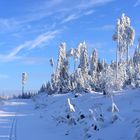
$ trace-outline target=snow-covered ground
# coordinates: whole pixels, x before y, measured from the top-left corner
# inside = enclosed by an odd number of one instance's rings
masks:
[[[91,93],[80,95],[77,97],[71,93],[64,95],[57,95],[47,96],[46,94],[42,94],[37,96],[32,100],[31,99],[25,100],[18,99],[16,100],[11,100],[1,101],[0,108],[0,140],[54,140],[81,140],[85,139],[98,140],[140,140],[140,89],[135,90],[130,90],[126,91],[116,92],[113,98],[115,103],[119,109],[118,115],[119,117],[116,121],[112,123],[112,116],[111,109],[112,101],[110,97],[101,94],[95,93]],[[68,109],[69,108],[67,100],[69,98],[72,105],[74,106],[75,112],[69,112]],[[92,126],[96,124],[97,129]],[[71,121],[68,115],[73,119]],[[80,115],[84,115],[83,119]]]
[[[19,99],[21,100],[13,100],[3,101],[0,106],[0,140],[46,140],[47,135],[46,130],[46,125],[42,119],[40,119],[40,116],[35,112],[34,107],[34,102],[33,104],[32,100],[23,100]]]
[[[40,113],[40,115],[46,124],[47,128],[46,133],[48,133],[47,138],[54,140],[56,139],[63,140],[76,140],[74,139],[80,140],[84,139],[105,140],[131,140],[136,139],[136,140],[140,139],[140,88],[135,90],[130,90],[126,91],[116,92],[113,98],[115,103],[119,109],[119,114],[118,112],[119,119],[112,123],[112,115],[111,110],[112,102],[111,98],[98,93],[86,94],[82,95],[76,98],[73,94],[61,95],[56,95],[48,96],[44,95],[40,96],[40,94],[36,99],[36,107]],[[75,108],[75,112],[71,114],[76,121],[76,125],[72,124],[69,124],[69,120],[66,117],[68,113],[67,109],[68,107],[67,98],[71,98],[70,99]],[[90,128],[91,124],[98,123],[94,119],[90,119],[90,114],[89,109],[91,109],[94,111],[93,114],[97,120],[100,116],[102,114],[104,121],[98,121],[99,130],[94,130],[94,128]],[[84,114],[85,118],[79,121],[80,114]]]

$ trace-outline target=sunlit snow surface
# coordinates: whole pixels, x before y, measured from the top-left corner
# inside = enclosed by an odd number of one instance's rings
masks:
[[[114,101],[120,111],[119,113],[120,119],[111,124],[112,117],[112,113],[109,111],[109,107],[111,107],[111,101],[110,97],[100,94],[96,93],[90,93],[84,94],[76,98],[72,93],[64,95],[57,95],[47,96],[46,94],[42,94],[37,96],[32,100],[9,100],[1,101],[0,110],[0,140],[47,140],[82,140],[86,139],[97,140],[138,140],[140,137],[140,88],[135,90],[131,90],[116,92],[114,97]],[[76,112],[73,112],[73,116],[77,119],[80,111],[86,116],[90,115],[89,114],[89,109],[93,109],[100,105],[104,118],[104,122],[100,127],[99,131],[95,131],[93,130],[90,138],[85,138],[85,129],[86,125],[83,123],[88,121],[87,118],[83,119],[83,122],[79,122],[75,125],[70,125],[66,123],[58,123],[55,118],[60,117],[58,116],[66,117],[67,113],[66,111],[68,107],[67,100],[70,97],[71,102],[74,106]]]

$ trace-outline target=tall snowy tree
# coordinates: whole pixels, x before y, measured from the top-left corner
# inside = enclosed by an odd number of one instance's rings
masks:
[[[134,77],[135,85],[136,87],[140,87],[140,38],[139,41],[138,39],[139,43],[135,50],[133,58],[134,67],[132,68],[135,70]]]
[[[94,49],[91,55],[90,60],[90,73],[92,76],[94,71],[95,73],[97,71],[98,61],[98,55],[96,49]]]
[[[87,49],[86,44],[84,41],[80,46],[79,48],[80,52],[80,57],[79,61],[80,59],[79,66],[79,67],[81,71],[84,82],[84,87],[88,90],[90,90],[89,81],[89,77],[88,72],[89,70],[88,69],[89,63]]]
[[[140,64],[140,40],[139,38],[139,43],[136,48],[134,53],[133,60],[135,66],[138,66],[136,65]]]
[[[122,14],[121,18],[117,20],[116,32],[115,33],[113,36],[113,40],[117,41],[117,51],[118,51],[120,55],[120,59],[122,60],[122,58],[124,55],[125,53],[127,57],[127,62],[129,59],[129,46],[133,45],[134,40],[135,36],[135,31],[131,25],[131,22],[129,17],[125,16],[125,14]]]
[[[81,70],[81,68],[77,68],[77,69],[74,74],[75,79],[74,77],[76,84],[76,88],[74,89],[78,92],[81,92],[85,90],[86,89],[85,80],[83,74]]]
[[[134,77],[135,81],[135,87],[140,87],[140,65],[139,63],[137,67],[135,67],[135,73]]]
[[[118,52],[119,54],[121,63],[122,61],[122,60],[125,54],[127,57],[127,63],[129,60],[129,48],[132,44],[133,45],[134,40],[135,36],[135,31],[131,25],[130,18],[126,16],[124,15],[126,14],[122,14],[121,19],[120,17],[117,21],[116,31],[114,35],[113,36],[113,40],[117,42],[116,55],[116,77],[117,79],[118,69]]]
[[[55,81],[55,85],[56,87],[58,92],[67,92],[68,90],[69,77],[68,70],[68,60],[66,56],[66,43],[61,43],[59,49],[58,59],[57,64],[55,76],[55,80],[54,83]]]
[[[97,74],[98,60],[98,55],[96,49],[94,49],[91,55],[90,60],[90,71],[89,72],[91,76],[91,80],[92,84],[96,85],[97,79]]]
[[[105,59],[102,59],[101,65],[102,63],[103,70],[107,68],[107,64]]]
[[[121,66],[119,67],[118,80],[116,80],[115,73],[116,75],[116,70],[112,69],[113,68],[109,66],[103,71],[102,71],[99,82],[100,84],[100,88],[106,92],[106,93],[111,94],[113,94],[111,93],[115,90],[119,90],[123,87],[124,83],[124,76],[125,76],[123,72],[123,70]]]
[[[133,60],[134,59],[130,58],[129,63],[127,65],[127,69],[126,73],[127,71],[128,83],[130,85],[132,85],[134,80],[134,75],[135,71],[134,70],[134,65]]]
[[[80,48],[80,61],[79,68],[81,68],[82,73],[87,75],[88,73],[88,57],[87,48],[85,43],[84,41]]]
[[[64,64],[64,62],[66,58],[66,43],[61,43],[59,47],[59,52],[58,57],[56,70],[56,74],[60,75],[60,71],[61,71]]]

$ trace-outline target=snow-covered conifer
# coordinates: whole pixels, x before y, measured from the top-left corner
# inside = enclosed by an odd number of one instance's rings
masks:
[[[84,41],[83,44],[82,42],[80,46],[79,44],[80,56],[79,68],[80,72],[79,70],[80,77],[83,78],[79,81],[82,81],[83,79],[84,86],[83,86],[85,90],[90,90],[89,79],[89,75],[88,74],[89,70],[88,69],[89,63],[87,49],[86,44]]]
[[[115,69],[116,67],[116,62],[115,64],[114,60],[112,60],[110,65],[112,69]]]
[[[102,59],[101,65],[102,63],[103,71],[106,67],[107,69],[107,64],[105,60],[106,59]]]
[[[47,82],[46,86],[46,90],[47,94],[51,95],[53,91],[53,90],[52,86],[50,82]]]
[[[136,68],[139,63],[140,65],[140,40],[139,38],[139,43],[136,48],[134,53],[133,60],[135,66]]]
[[[98,60],[98,55],[96,49],[94,49],[91,55],[90,60],[90,74],[92,77],[96,75],[93,75],[97,72]]]
[[[58,58],[57,62],[56,73],[59,75],[62,68],[65,60],[66,58],[66,43],[61,43],[59,47],[59,51]]]
[[[100,57],[98,60],[98,63],[97,70],[99,74],[102,70],[103,72],[103,65],[101,64],[104,64],[100,61]]]
[[[135,73],[134,77],[135,81],[135,87],[140,87],[140,65],[139,63],[137,67],[135,67]]]
[[[55,76],[55,84],[57,88],[58,92],[67,92],[68,90],[69,76],[68,71],[68,67],[69,63],[68,65],[68,60],[66,56],[66,43],[61,43],[59,49],[58,59],[57,64]]]
[[[83,74],[88,74],[88,57],[87,48],[85,43],[84,41],[80,47],[80,60],[79,69],[80,67]]]
[[[74,51],[73,55],[74,61],[74,72],[76,69],[76,62],[79,60],[80,56],[80,52],[82,44],[81,42],[78,46],[78,48],[75,48]]]
[[[122,14],[121,18],[117,20],[116,32],[115,33],[113,36],[113,40],[117,41],[117,52],[118,50],[120,55],[120,59],[122,62],[122,58],[124,55],[124,53],[127,57],[127,62],[129,59],[129,46],[133,45],[134,40],[135,36],[135,31],[131,25],[131,22],[129,17],[125,16],[125,14]]]
[[[103,90],[106,90],[104,91],[108,94],[113,94],[111,93],[115,90],[119,90],[123,87],[124,83],[125,79],[124,81],[126,74],[126,72],[122,64],[121,66],[120,64],[119,69],[118,77],[117,81],[115,76],[116,74],[116,70],[115,70],[111,68],[113,67],[109,66],[103,71],[102,72],[100,76],[99,83],[100,88]]]
[[[40,88],[39,92],[46,92],[46,88],[45,84],[42,84],[41,88]]]
[[[52,57],[49,61],[52,68],[54,74],[54,62]]]
[[[75,79],[74,77],[76,84],[76,91],[80,92],[78,91],[84,91],[85,87],[83,74],[82,73],[81,68],[77,68],[77,69],[74,74]]]

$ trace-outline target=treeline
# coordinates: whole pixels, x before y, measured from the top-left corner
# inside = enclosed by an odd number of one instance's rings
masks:
[[[52,67],[53,71],[52,75],[51,76],[51,80],[47,82],[48,83],[42,85],[40,92],[46,92],[49,94],[59,93],[78,92],[83,92],[102,91],[106,94],[111,92],[114,90],[119,90],[128,87],[135,88],[140,87],[140,39],[134,53],[130,58],[129,53],[129,47],[134,45],[133,44],[135,36],[135,31],[131,25],[130,23],[130,19],[126,16],[123,13],[121,17],[117,20],[116,31],[113,36],[113,40],[117,42],[116,57],[116,61],[111,61],[111,64],[109,64],[103,59],[102,61],[98,56],[98,54],[96,49],[94,49],[90,56],[88,54],[87,47],[85,42],[79,44],[77,48],[73,49],[72,47],[69,51],[66,51],[66,43],[61,43],[59,47],[58,59],[55,67],[54,64],[53,59],[50,59],[50,63]],[[73,58],[74,67],[74,71],[70,73],[69,68],[69,57]]]

